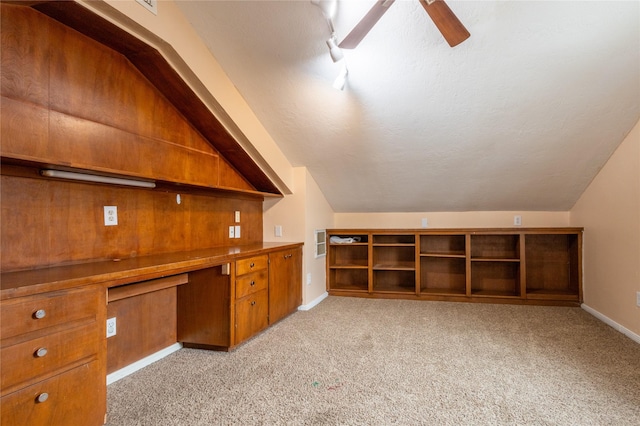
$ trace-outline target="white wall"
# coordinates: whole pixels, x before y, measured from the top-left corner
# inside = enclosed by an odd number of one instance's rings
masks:
[[[265,242],[304,242],[303,257],[303,305],[311,304],[326,292],[326,282],[325,257],[315,258],[315,230],[331,228],[333,224],[333,211],[329,205],[314,179],[304,167],[295,167],[294,172],[294,193],[281,199],[267,199],[264,204],[263,211],[263,238]],[[276,237],[273,230],[277,224],[282,226],[282,237]],[[310,273],[311,283],[307,285],[307,277]]]
[[[335,213],[335,228],[422,228],[422,218],[427,218],[428,228],[464,228],[481,227],[504,228],[514,227],[514,215],[521,215],[522,227],[564,227],[569,226],[569,212],[423,212],[421,213]]]
[[[636,306],[636,292],[640,292],[640,121],[627,136],[583,194],[570,212],[570,223],[574,226],[585,227],[584,242],[584,301],[586,306],[640,337],[640,307]]]

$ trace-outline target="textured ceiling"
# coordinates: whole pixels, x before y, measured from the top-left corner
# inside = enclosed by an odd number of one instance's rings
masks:
[[[330,31],[319,8],[307,1],[178,1],[178,4],[276,143],[294,166],[306,166],[336,212],[485,211],[512,210],[568,211],[640,117],[640,3],[636,1],[447,1],[472,36],[454,49],[448,46],[417,0],[397,0],[357,48],[344,52],[350,75],[344,92],[331,87],[341,67],[331,61],[325,42]],[[338,40],[343,39],[374,2],[341,0],[334,21]]]

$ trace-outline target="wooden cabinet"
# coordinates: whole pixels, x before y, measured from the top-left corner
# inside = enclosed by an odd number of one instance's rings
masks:
[[[268,255],[261,255],[245,259],[238,260],[235,265],[235,336],[234,343],[238,344],[258,333],[268,326],[269,303],[268,260]]]
[[[269,323],[272,324],[287,316],[296,310],[302,304],[302,287],[301,283],[302,269],[302,249],[298,247],[270,253],[269,256]]]
[[[228,265],[204,269],[189,273],[189,283],[178,287],[178,340],[188,347],[227,350],[247,340],[275,322],[296,310],[301,303],[301,285],[302,253],[301,245],[296,244],[291,246],[236,260]]]
[[[514,303],[577,305],[582,301],[581,277],[582,263],[582,228],[523,228],[519,229],[368,230],[328,230],[327,287],[329,294],[376,297],[399,297],[432,300],[480,301]]]
[[[4,300],[0,303],[2,336],[1,345],[1,425],[67,425],[72,424],[99,425],[104,423],[106,410],[105,356],[106,352],[105,333],[106,308],[105,291],[101,286],[89,286]]]

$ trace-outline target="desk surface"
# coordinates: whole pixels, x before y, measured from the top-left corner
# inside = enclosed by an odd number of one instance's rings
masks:
[[[91,284],[105,283],[106,288],[206,268],[230,262],[239,258],[271,252],[275,250],[301,246],[303,243],[259,243],[240,246],[221,247],[184,252],[170,253],[121,259],[106,260],[5,273],[0,274],[0,300]]]

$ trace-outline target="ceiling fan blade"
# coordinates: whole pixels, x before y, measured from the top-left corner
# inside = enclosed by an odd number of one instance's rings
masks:
[[[435,0],[430,3],[426,0],[419,0],[422,5],[429,15],[450,46],[453,47],[459,44],[471,36],[468,31],[443,0]]]
[[[393,4],[395,0],[378,0],[376,3],[362,19],[344,39],[337,45],[341,48],[352,49],[356,47],[388,9]]]

